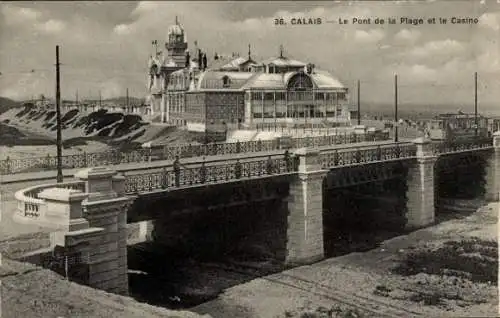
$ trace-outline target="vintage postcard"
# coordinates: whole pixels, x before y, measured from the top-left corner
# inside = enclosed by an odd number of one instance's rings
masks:
[[[4,1],[0,3],[0,317],[217,317],[240,318],[313,317],[496,317],[498,313],[498,217],[500,210],[500,1],[419,1]]]

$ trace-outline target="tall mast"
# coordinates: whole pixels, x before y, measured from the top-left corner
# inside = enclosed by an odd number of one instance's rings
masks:
[[[475,91],[475,96],[474,107],[475,131],[475,135],[477,138],[478,134],[478,107],[477,103],[478,99],[477,92],[477,72],[474,73]]]
[[[394,102],[395,104],[394,123],[394,142],[398,142],[398,94],[397,79],[397,75],[395,75],[395,83],[394,81],[395,88],[394,86],[395,92],[395,98]]]
[[[361,121],[360,104],[360,80],[358,80],[357,85],[357,105],[358,121],[358,125],[361,125]]]
[[[60,98],[60,74],[59,51],[59,45],[56,45],[56,109],[57,131],[57,182],[59,183],[63,182],[62,165],[62,138],[61,121]]]

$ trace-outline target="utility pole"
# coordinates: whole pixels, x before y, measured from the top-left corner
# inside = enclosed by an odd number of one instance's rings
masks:
[[[474,104],[475,110],[474,114],[475,118],[475,135],[477,138],[478,134],[478,117],[477,92],[477,72],[474,73],[475,89],[475,100]]]
[[[398,94],[397,79],[397,75],[395,75],[395,84],[394,82],[395,88],[395,104],[394,123],[394,142],[398,142]]]
[[[102,101],[101,90],[99,90],[99,109],[103,108],[102,107]]]
[[[358,125],[361,125],[361,121],[360,104],[360,80],[358,80],[357,85],[357,105],[358,121]]]
[[[126,92],[126,108],[128,111],[129,103],[129,91],[127,87]]]
[[[60,74],[59,51],[59,45],[56,45],[56,103],[57,137],[57,183],[63,182],[62,165],[62,140],[61,121],[60,98]]]
[[[79,105],[78,94],[78,90],[76,90],[76,104],[77,108]]]

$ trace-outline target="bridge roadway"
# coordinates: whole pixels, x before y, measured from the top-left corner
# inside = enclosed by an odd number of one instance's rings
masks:
[[[5,188],[6,185],[22,184],[21,186],[14,186],[17,190],[39,184],[44,181],[54,181],[57,175],[57,171],[51,170],[49,171],[43,171],[0,175],[0,187],[7,189],[12,186]],[[119,172],[128,172],[131,174],[136,174],[147,171],[150,172],[160,171],[163,167],[172,167],[174,160],[161,160],[157,161],[132,163],[125,163],[117,165],[109,165]],[[247,153],[231,154],[208,156],[204,157],[206,162],[212,162],[221,161],[225,159],[231,159],[235,160],[239,159],[243,162],[249,158],[262,157],[268,155],[272,156],[283,155],[286,150],[275,150],[271,151],[266,151]],[[340,144],[320,147],[317,149],[326,149],[330,150],[341,149],[350,149],[358,147],[385,145],[393,144],[393,141],[372,141],[347,144]],[[74,181],[74,175],[83,168],[75,168],[73,169],[63,169],[64,181]],[[195,166],[202,161],[202,157],[181,158],[181,163],[185,166]]]

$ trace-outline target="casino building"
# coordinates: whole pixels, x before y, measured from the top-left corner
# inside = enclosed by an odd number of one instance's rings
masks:
[[[165,122],[184,127],[191,131],[201,131],[231,129],[253,129],[266,126],[302,127],[312,125],[329,127],[350,125],[350,114],[347,101],[348,89],[328,72],[319,70],[311,63],[301,62],[285,56],[281,46],[279,56],[256,62],[252,57],[250,47],[245,58],[234,53],[230,58],[216,55],[210,61],[204,52],[195,45],[194,54],[190,54],[184,30],[176,18],[175,24],[169,28],[164,52],[157,52],[155,40],[155,53],[149,58],[148,95],[148,112],[154,121]]]

